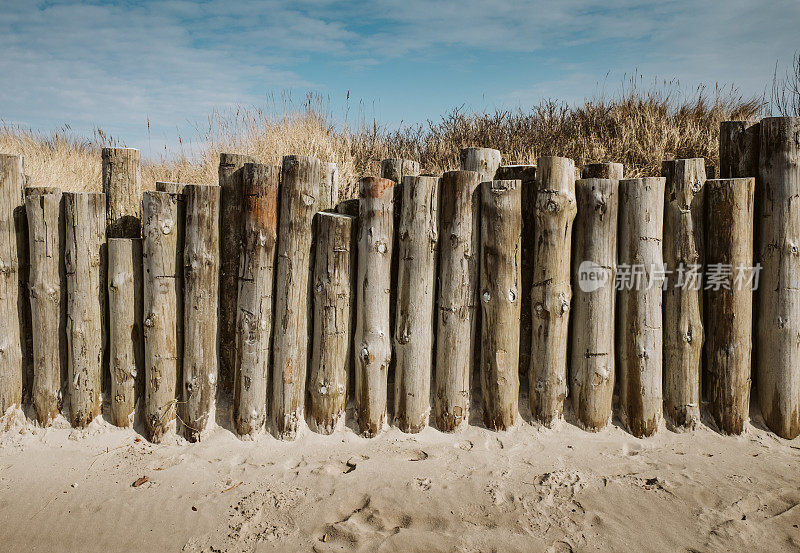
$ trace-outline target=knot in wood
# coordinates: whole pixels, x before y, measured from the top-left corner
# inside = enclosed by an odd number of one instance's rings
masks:
[[[516,290],[512,288],[508,290],[508,300],[513,303],[515,300],[516,302],[517,295]]]
[[[488,303],[490,301],[491,297],[491,295],[489,291],[487,290],[485,290],[482,295],[482,299],[484,303]]]
[[[386,244],[382,241],[378,241],[376,244],[376,251],[381,254],[385,254],[386,253],[388,248],[387,248]]]
[[[167,219],[161,223],[161,230],[162,234],[166,235],[170,234],[172,230],[174,227],[174,221],[170,219]]]
[[[316,202],[316,198],[310,195],[306,194],[301,194],[301,199],[304,205],[308,207],[312,206]]]

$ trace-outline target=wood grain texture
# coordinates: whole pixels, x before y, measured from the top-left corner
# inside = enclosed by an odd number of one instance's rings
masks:
[[[139,238],[141,234],[141,219],[142,215],[141,198],[141,177],[140,154],[139,150],[131,148],[102,148],[102,187],[107,199],[106,215],[107,219],[107,237],[112,238]]]

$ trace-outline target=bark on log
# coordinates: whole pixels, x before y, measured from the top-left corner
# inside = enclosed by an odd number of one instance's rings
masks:
[[[397,317],[394,332],[394,349],[396,360],[394,415],[397,426],[404,432],[417,433],[428,425],[430,412],[430,397],[434,352],[434,311],[436,295],[436,267],[438,244],[439,177],[425,176],[408,176],[403,179],[401,209],[395,247],[399,261],[396,313]]]
[[[178,344],[178,299],[182,294],[181,285],[177,281],[178,269],[183,265],[182,252],[178,249],[179,237],[178,196],[167,192],[148,192],[143,194],[143,308],[145,379],[145,399],[144,412],[148,439],[158,444],[166,433],[175,429],[176,393],[181,354]]]
[[[757,177],[759,169],[759,157],[760,123],[756,121],[722,121],[720,125],[719,138],[719,148],[720,164],[719,169],[720,179]]]
[[[760,406],[767,426],[778,435],[787,439],[794,439],[800,432],[800,343],[797,338],[800,333],[800,205],[797,201],[800,191],[800,118],[786,117],[770,117],[762,120],[760,126],[759,169],[758,182],[760,195],[759,206],[759,261],[762,267],[758,289],[757,342],[757,387]]]
[[[657,431],[662,415],[662,282],[658,276],[663,267],[662,248],[665,179],[656,177],[620,180],[618,271],[627,271],[617,295],[617,315],[619,398],[621,417],[631,433],[638,437],[650,436]]]
[[[622,163],[610,162],[584,164],[581,169],[581,179],[606,179],[619,180],[623,179],[624,167]]]
[[[106,197],[103,193],[64,193],[64,206],[66,233],[65,262],[68,295],[66,332],[68,347],[68,385],[70,400],[70,421],[74,427],[85,427],[101,414],[101,395],[106,327],[104,319],[106,294]]]
[[[359,220],[356,323],[354,346],[357,356],[355,392],[357,419],[361,433],[368,437],[373,437],[381,431],[386,421],[387,391],[387,372],[392,357],[390,324],[390,277],[393,242],[393,180],[366,176],[359,181],[360,211]]]
[[[706,178],[703,158],[666,161],[662,162],[662,176],[666,178],[663,253],[666,268],[670,273],[663,295],[663,331],[664,409],[669,421],[676,427],[695,429],[700,420],[700,387],[702,352],[704,337],[702,311],[702,291],[700,286],[687,285],[679,276],[684,271],[700,265],[703,240],[703,188]]]
[[[520,341],[519,364],[520,376],[526,377],[530,366],[531,354],[532,320],[531,295],[527,291],[531,290],[533,275],[533,263],[535,248],[535,215],[536,165],[508,165],[499,167],[495,175],[496,180],[521,180],[522,184],[521,199],[522,209],[522,238],[521,287]]]
[[[482,308],[481,377],[484,414],[484,422],[489,429],[506,430],[515,424],[518,414],[519,374],[518,376],[521,258],[521,181],[517,180],[485,181],[480,185],[482,193],[480,277],[480,295]]]
[[[54,193],[30,195],[26,198],[26,213],[28,222],[31,265],[29,280],[31,312],[32,317],[33,367],[32,400],[38,421],[41,426],[47,426],[59,415],[62,404],[61,377],[66,368],[64,323],[62,319],[66,292],[62,287],[61,261],[63,257],[63,240],[60,230],[63,226],[62,195],[60,190]]]
[[[351,272],[352,217],[333,213],[318,213],[315,263],[314,292],[313,334],[310,381],[311,415],[315,430],[324,434],[331,434],[344,419],[347,397],[347,380],[352,338],[350,330],[352,281]]]
[[[182,367],[182,398],[185,410],[182,420],[185,427],[185,438],[191,442],[199,441],[213,418],[218,374],[217,357],[217,323],[219,278],[219,228],[220,188],[215,186],[187,185],[184,190],[186,216],[183,259],[184,267],[184,345]]]
[[[570,252],[573,221],[576,215],[575,182],[574,160],[560,157],[542,157],[537,160],[536,189],[536,217],[534,238],[536,246],[534,257],[532,286],[530,290],[532,310],[531,368],[529,378],[529,398],[532,417],[540,424],[550,426],[563,417],[563,406],[567,391],[567,345],[569,314],[572,294],[570,280]]]
[[[750,178],[707,180],[705,186],[706,231],[705,256],[707,265],[724,264],[732,268],[730,287],[710,288],[704,291],[706,331],[705,368],[704,386],[708,400],[708,409],[719,429],[726,434],[742,434],[749,418],[751,381],[752,301],[753,291],[749,280],[753,263],[753,227],[755,179]]]
[[[141,382],[144,374],[144,359],[142,325],[143,294],[142,281],[142,240],[138,238],[108,238],[109,357],[110,369],[111,422],[118,427],[129,427],[133,425],[137,399],[140,395],[141,386],[137,386],[137,382]]]
[[[573,293],[570,339],[571,351],[570,391],[575,414],[580,426],[591,431],[599,431],[611,422],[615,374],[614,321],[615,297],[615,283],[617,268],[617,249],[618,191],[619,183],[618,179],[589,178],[576,181],[577,214],[574,224],[572,255],[572,277],[577,285]]]
[[[261,430],[265,423],[268,404],[268,388],[272,347],[274,270],[277,239],[278,206],[280,169],[271,165],[249,163],[244,165],[243,206],[243,241],[240,267],[237,324],[237,359],[234,404],[234,418],[238,434],[245,436],[252,436]]]
[[[476,312],[479,277],[478,272],[480,242],[479,233],[475,232],[480,212],[480,202],[479,173],[472,171],[453,171],[444,173],[441,181],[440,234],[443,246],[439,248],[439,285],[436,330],[436,424],[440,431],[453,432],[463,423],[468,422],[471,397],[470,379],[473,372],[474,352],[480,339],[476,334]]]
[[[311,255],[313,218],[318,204],[321,165],[318,159],[306,156],[284,156],[281,177],[280,219],[277,256],[274,342],[273,391],[273,418],[277,433],[281,439],[294,439],[300,423],[304,418],[305,384],[308,361],[308,279]]]
[[[20,298],[20,280],[23,276],[20,265],[20,252],[18,236],[20,229],[19,207],[23,202],[23,189],[25,182],[22,156],[0,154],[0,321],[4,321],[0,329],[0,416],[12,407],[21,408],[25,370],[23,353],[25,346],[25,337],[21,330],[23,324],[24,312],[22,306],[27,301],[27,294]]]
[[[222,391],[226,393],[233,391],[237,355],[236,346],[237,342],[236,327],[238,300],[239,268],[242,240],[242,203],[243,164],[255,162],[250,156],[221,152],[218,173],[220,192],[220,246],[219,307],[219,380]]]
[[[108,202],[106,207],[107,225],[107,237],[112,238],[139,238],[141,234],[141,178],[140,155],[139,150],[130,148],[102,148],[102,186]]]

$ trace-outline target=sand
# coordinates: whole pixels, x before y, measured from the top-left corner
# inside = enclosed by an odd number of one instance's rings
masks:
[[[450,435],[429,428],[417,435],[406,435],[394,428],[372,440],[359,437],[350,427],[325,437],[305,429],[295,442],[281,442],[266,434],[253,441],[241,441],[231,431],[224,412],[217,412],[218,423],[198,445],[173,436],[163,445],[151,445],[133,429],[117,429],[101,418],[83,431],[70,429],[64,420],[46,430],[7,414],[0,444],[0,551],[150,552],[327,551],[797,551],[800,545],[800,440],[785,441],[766,431],[757,418],[744,437],[725,437],[705,427],[681,434],[664,428],[654,437],[640,441],[617,426],[592,435],[568,423],[553,431],[522,423],[508,432],[493,432],[474,425]]]

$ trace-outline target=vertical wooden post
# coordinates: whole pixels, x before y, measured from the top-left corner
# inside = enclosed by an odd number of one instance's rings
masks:
[[[486,148],[465,148],[460,151],[460,170],[475,171],[479,173],[480,182],[485,182],[493,180],[501,162],[501,153],[497,150]]]
[[[666,177],[663,254],[666,269],[671,274],[663,295],[663,345],[664,395],[665,411],[669,421],[677,427],[694,429],[700,421],[700,389],[701,359],[704,337],[701,306],[701,287],[699,282],[695,285],[688,284],[680,275],[691,270],[700,268],[703,237],[702,206],[703,188],[706,178],[703,158],[668,160],[662,163],[662,176]]]
[[[659,275],[663,267],[662,248],[665,178],[651,177],[638,179],[620,180],[618,272],[622,273],[617,294],[617,315],[619,400],[622,418],[631,433],[638,437],[652,436],[657,430],[662,417],[662,280]]]
[[[335,212],[353,217],[351,228],[350,264],[351,268],[350,319],[350,335],[348,341],[348,356],[349,362],[347,370],[348,372],[348,395],[354,398],[354,388],[357,357],[353,339],[355,326],[357,287],[357,280],[356,275],[357,267],[359,216],[359,198],[341,200],[337,205]]]
[[[62,319],[62,305],[66,292],[61,286],[62,238],[59,231],[63,225],[62,195],[60,191],[39,195],[28,195],[25,201],[28,224],[31,265],[29,281],[32,322],[33,354],[33,370],[32,399],[38,421],[41,426],[48,426],[58,415],[62,406],[61,374],[66,365]]]
[[[491,430],[506,430],[515,424],[518,414],[519,374],[518,376],[521,258],[521,180],[494,181],[481,182],[481,212],[480,298],[482,307],[481,376],[484,416],[484,422]]]
[[[319,202],[317,210],[322,211],[333,209],[338,203],[339,179],[339,173],[337,164],[333,162],[321,162],[321,176],[320,189],[318,201]]]
[[[387,372],[392,357],[389,308],[390,304],[390,277],[393,242],[393,194],[394,180],[365,176],[359,183],[360,212],[359,216],[356,323],[354,346],[357,357],[355,394],[358,424],[363,435],[373,437],[381,431],[386,421],[387,391]]]
[[[563,416],[563,405],[567,391],[567,345],[569,314],[572,294],[570,280],[570,252],[573,221],[576,215],[575,182],[574,160],[560,157],[542,157],[537,160],[536,187],[536,217],[534,238],[536,246],[534,257],[532,286],[530,290],[533,313],[532,318],[531,366],[529,378],[529,397],[531,412],[537,422],[549,427]]]
[[[430,410],[430,395],[434,350],[434,310],[436,295],[436,265],[438,246],[439,177],[425,176],[408,176],[403,178],[401,212],[394,248],[398,251],[399,267],[396,311],[397,317],[394,332],[394,348],[396,359],[394,414],[397,425],[402,431],[416,433],[428,425]]]
[[[581,179],[606,179],[621,180],[623,177],[623,168],[624,170],[623,163],[607,162],[584,164],[581,169]]]
[[[234,404],[234,416],[237,432],[243,436],[252,436],[262,429],[266,420],[268,387],[272,346],[274,269],[277,238],[278,206],[280,171],[278,167],[262,164],[249,163],[244,165],[243,180],[243,237],[239,281],[237,325],[237,350]]]
[[[758,289],[757,340],[757,385],[760,407],[767,426],[780,437],[793,440],[800,433],[800,342],[797,338],[800,333],[800,203],[796,200],[800,194],[800,117],[770,117],[762,120],[760,126],[759,170],[758,183],[763,196],[759,203],[759,261],[762,267]]]
[[[320,160],[307,156],[284,156],[281,177],[280,219],[277,256],[274,342],[273,391],[273,417],[277,433],[281,439],[294,439],[300,424],[304,419],[305,385],[308,354],[308,279],[311,255],[313,218],[318,204],[320,176]]]
[[[348,367],[350,363],[351,339],[350,327],[351,313],[351,233],[353,220],[350,216],[332,213],[320,212],[317,216],[317,231],[315,260],[313,334],[310,381],[311,417],[316,431],[326,434],[331,434],[344,419],[346,405]]]
[[[21,315],[19,291],[20,270],[18,232],[18,206],[22,203],[24,182],[23,160],[22,156],[0,154],[0,320],[5,321],[0,328],[0,416],[11,407],[21,408],[24,371],[23,346],[25,340],[21,332]]]
[[[183,292],[177,282],[178,268],[182,265],[182,256],[178,246],[180,233],[178,211],[178,196],[167,192],[148,192],[143,193],[143,306],[145,381],[145,400],[144,411],[148,440],[158,443],[168,431],[174,430],[177,379],[182,352],[178,346],[178,296]]]
[[[521,287],[520,333],[519,372],[521,377],[527,377],[531,359],[532,314],[530,289],[532,285],[533,271],[533,263],[535,248],[535,215],[536,165],[505,165],[498,168],[495,174],[496,180],[522,180],[521,201],[522,224]]]
[[[102,186],[108,202],[106,207],[107,225],[107,237],[112,238],[137,238],[141,236],[141,178],[140,155],[139,150],[131,148],[102,148]]]
[[[580,425],[591,432],[601,430],[611,421],[615,371],[614,327],[615,287],[617,267],[617,226],[619,181],[615,179],[589,178],[576,181],[577,214],[574,225],[572,256],[572,278],[577,285],[573,292],[570,332],[571,354],[570,389],[574,411]]]
[[[749,418],[752,329],[752,298],[753,232],[752,224],[754,208],[755,178],[707,180],[705,186],[706,233],[705,256],[707,268],[721,263],[731,268],[729,286],[709,287],[704,292],[704,316],[706,324],[705,373],[704,384],[709,410],[720,431],[729,434],[742,434]]]
[[[452,432],[468,420],[470,404],[470,378],[473,372],[476,344],[480,343],[476,331],[476,317],[480,236],[474,232],[475,222],[479,220],[480,202],[479,173],[472,171],[452,171],[444,173],[441,182],[440,233],[442,245],[439,249],[439,286],[436,328],[436,424],[440,431]]]
[[[101,393],[105,340],[105,324],[104,320],[106,287],[106,196],[101,193],[64,193],[64,206],[66,233],[65,258],[68,298],[67,306],[68,386],[70,397],[70,419],[73,426],[81,428],[86,426],[101,414]]]
[[[242,192],[243,164],[256,161],[249,156],[230,153],[221,153],[218,173],[220,192],[220,258],[218,331],[219,335],[219,382],[224,393],[232,392],[234,383],[237,351],[236,320],[237,319],[239,266],[242,242],[242,207],[243,203]]]
[[[143,304],[142,273],[142,240],[138,238],[108,238],[109,357],[110,363],[111,420],[114,425],[121,427],[133,426],[137,395],[141,392],[137,382],[141,382],[144,374],[142,314]]]
[[[759,163],[760,122],[755,121],[722,121],[720,125],[719,138],[719,152],[720,160],[719,173],[720,179],[754,177],[758,175]]]
[[[219,261],[219,208],[220,188],[216,186],[187,185],[184,189],[186,215],[183,259],[184,267],[184,345],[182,371],[184,414],[185,438],[191,442],[199,441],[209,422],[213,418],[218,374],[217,359],[217,321]]]

